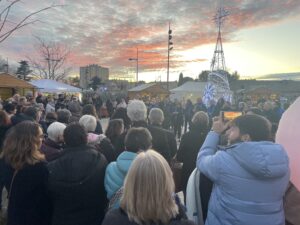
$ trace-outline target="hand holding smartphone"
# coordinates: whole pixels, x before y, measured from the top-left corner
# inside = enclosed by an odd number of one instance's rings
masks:
[[[221,111],[221,117],[224,122],[227,122],[232,120],[244,114],[242,113],[244,112],[238,111]]]
[[[228,127],[228,123],[225,123],[222,118],[223,117],[218,116],[220,117],[214,117],[213,120],[212,126],[211,130],[219,134],[222,134]]]

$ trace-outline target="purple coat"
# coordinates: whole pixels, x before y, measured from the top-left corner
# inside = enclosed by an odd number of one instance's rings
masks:
[[[43,142],[43,143],[41,147],[41,151],[45,156],[45,157],[48,162],[52,161],[56,159],[61,155],[63,151],[62,152],[62,147],[60,145],[48,138]]]

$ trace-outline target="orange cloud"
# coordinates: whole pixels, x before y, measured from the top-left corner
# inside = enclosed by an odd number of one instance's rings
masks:
[[[84,2],[80,0],[64,0],[65,7],[47,12],[42,17],[44,24],[37,26],[30,26],[23,32],[18,32],[16,36],[5,43],[5,46],[0,45],[0,50],[4,57],[9,56],[18,61],[21,55],[27,55],[32,53],[33,42],[30,33],[59,42],[71,48],[70,62],[76,67],[94,63],[109,67],[114,74],[123,73],[126,69],[134,67],[134,62],[127,60],[136,56],[136,48],[139,48],[140,67],[146,71],[166,69],[168,30],[168,22],[171,21],[174,48],[171,59],[173,68],[179,68],[190,62],[203,61],[208,59],[196,59],[191,61],[183,60],[177,57],[178,52],[192,49],[202,45],[216,43],[216,28],[212,19],[216,11],[219,1],[215,0],[184,1],[180,0],[165,1],[157,0],[148,1],[144,0],[138,1],[118,0],[114,1],[104,0],[92,0]],[[227,0],[225,6],[230,11],[230,15],[227,19],[223,33],[224,41],[235,41],[235,35],[239,30],[263,25],[265,26],[300,15],[300,0],[283,1],[279,0],[265,1],[255,1]],[[13,12],[16,18],[24,16],[35,3],[41,5],[47,0],[36,1],[28,0],[25,7],[17,9]]]

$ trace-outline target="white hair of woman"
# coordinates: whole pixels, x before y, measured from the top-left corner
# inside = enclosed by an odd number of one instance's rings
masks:
[[[127,114],[131,121],[135,122],[140,121],[145,121],[147,117],[147,108],[144,102],[140,100],[134,100],[130,101],[127,107]]]
[[[66,125],[62,123],[58,122],[54,122],[51,124],[50,125],[47,130],[48,138],[53,141],[57,143],[60,143],[58,142],[62,141],[63,137],[63,133],[66,127]]]
[[[81,124],[89,134],[89,132],[94,132],[96,128],[97,124],[97,121],[95,117],[91,115],[85,115],[81,117],[79,121],[79,124]]]

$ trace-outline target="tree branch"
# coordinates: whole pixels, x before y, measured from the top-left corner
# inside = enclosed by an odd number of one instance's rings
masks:
[[[7,9],[5,17],[0,28],[0,32],[1,32],[7,20],[7,18],[9,14],[11,7],[12,3]],[[1,21],[2,12],[0,15],[0,19]],[[5,12],[4,10],[3,13]]]
[[[5,8],[4,8],[0,14],[0,18],[4,12],[5,14],[5,10],[6,11],[10,8],[15,4],[18,2],[22,1],[20,0],[16,0],[14,1]]]
[[[30,24],[32,24],[36,22],[39,22],[39,20],[35,20],[35,21],[28,22],[22,25],[15,29],[8,32],[7,33],[0,36],[0,43],[2,42],[10,36],[14,31]]]
[[[9,37],[12,33],[21,28],[28,25],[33,23],[39,21],[39,20],[32,21],[27,23],[25,23],[28,19],[35,15],[47,10],[57,7],[61,6],[63,5],[53,5],[41,9],[37,11],[31,13],[24,18],[19,22],[11,29],[5,33],[0,35],[0,43],[2,42]],[[7,8],[2,11],[0,15],[4,13],[6,10],[10,9],[11,6],[16,3],[20,1],[21,0],[15,0],[15,1],[11,3]],[[4,26],[4,22],[2,25]]]
[[[36,37],[37,41],[36,50],[38,52],[39,58],[37,61],[34,60],[29,57],[27,57],[31,63],[33,68],[36,70],[36,73],[40,73],[42,72],[44,77],[48,79],[59,80],[67,76],[71,69],[70,67],[66,67],[66,62],[68,57],[70,53],[70,49],[68,47],[62,46],[60,44],[53,42],[47,42],[40,38],[41,37]]]

